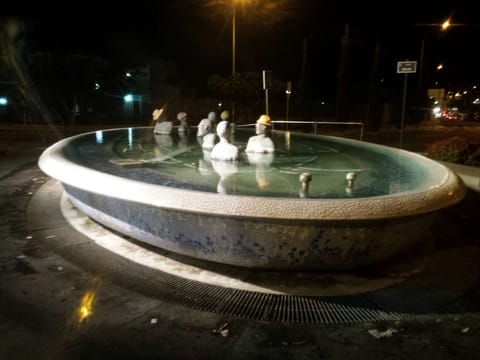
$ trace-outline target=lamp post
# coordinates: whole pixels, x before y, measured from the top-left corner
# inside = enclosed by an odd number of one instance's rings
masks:
[[[239,3],[246,0],[231,0],[232,8],[232,65],[232,81],[233,83],[236,72],[236,11],[237,3]],[[233,99],[232,101],[231,121],[234,122],[235,120],[235,102]]]
[[[232,0],[232,78],[235,74],[236,72],[236,0]]]
[[[236,72],[236,4],[238,0],[231,0],[232,2],[232,84],[233,86],[234,79]],[[235,110],[235,101],[233,98],[232,100],[231,119],[232,123],[234,123],[236,117]],[[234,128],[234,124],[231,128],[233,129]]]
[[[290,81],[288,81],[285,93],[286,93],[286,114],[285,118],[286,122],[286,129],[288,130],[289,112],[289,102],[292,91],[292,82]]]

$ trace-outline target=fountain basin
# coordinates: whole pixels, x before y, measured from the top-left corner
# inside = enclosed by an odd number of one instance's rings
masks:
[[[134,128],[135,136],[129,128],[102,132],[102,138],[112,138],[98,142],[98,132],[79,135],[59,141],[45,150],[39,159],[39,166],[45,173],[61,182],[72,203],[81,211],[105,226],[135,239],[172,252],[199,259],[252,268],[292,270],[345,270],[373,265],[404,253],[429,240],[429,231],[437,211],[457,203],[464,197],[465,186],[456,174],[441,164],[420,155],[393,148],[346,139],[307,135],[288,135],[288,150],[291,143],[329,141],[323,149],[338,145],[337,153],[348,152],[348,158],[353,158],[350,168],[341,169],[341,177],[355,165],[360,174],[353,189],[358,188],[359,196],[349,193],[329,198],[316,196],[321,192],[312,185],[310,197],[302,197],[297,194],[264,196],[253,193],[219,193],[202,184],[190,185],[199,174],[201,165],[181,156],[179,139],[173,138],[169,153],[156,157],[175,162],[169,168],[163,163],[149,163],[154,169],[140,165],[134,169],[109,162],[112,158],[137,156],[138,160],[159,146],[153,142],[151,129]],[[367,185],[360,182],[368,175],[370,165],[354,159],[356,152],[366,154],[365,158],[372,157],[375,164],[379,162],[376,156],[412,175],[391,182],[384,187],[387,191],[365,196]],[[284,169],[274,161],[239,164],[240,171],[230,171],[226,189],[242,188],[239,179],[248,177],[247,183],[258,174],[258,169],[271,175],[279,175],[273,169]],[[314,171],[312,184],[327,170],[335,174],[340,170],[312,164],[306,169]],[[274,137],[277,152],[287,154],[284,133],[276,132]],[[188,170],[178,180],[165,175],[178,172],[179,163]],[[191,140],[186,152],[198,159],[200,153]],[[306,170],[305,166],[288,166],[288,173],[300,174]],[[222,176],[211,170],[208,177],[222,180]],[[239,175],[238,186],[231,178]],[[293,186],[287,180],[282,180],[286,187]],[[245,138],[238,140],[239,147],[245,143]],[[372,173],[377,175],[382,169],[374,169]],[[321,154],[315,148],[311,154]],[[155,174],[164,180],[157,182]],[[415,186],[404,186],[410,182]]]

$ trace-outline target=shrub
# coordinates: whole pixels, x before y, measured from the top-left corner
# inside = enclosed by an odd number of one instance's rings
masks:
[[[472,166],[480,166],[480,145],[478,146],[477,146],[476,150],[471,153],[468,157],[465,163],[465,165]]]
[[[466,165],[477,166],[480,161],[480,144],[472,141],[464,137],[456,136],[438,141],[437,141],[427,146],[426,155],[431,158],[436,160]]]

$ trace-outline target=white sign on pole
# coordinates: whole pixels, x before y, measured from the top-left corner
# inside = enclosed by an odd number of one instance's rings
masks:
[[[398,62],[397,63],[397,73],[416,73],[417,61],[400,61]]]

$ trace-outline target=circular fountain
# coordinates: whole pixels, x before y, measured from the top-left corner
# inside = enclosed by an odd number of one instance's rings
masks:
[[[402,150],[358,141],[327,136],[317,136],[276,131],[271,135],[275,145],[275,154],[247,154],[243,151],[252,131],[237,129],[230,141],[240,148],[240,159],[232,162],[219,162],[210,159],[208,150],[202,149],[201,140],[194,134],[153,135],[152,128],[144,127],[92,132],[61,140],[44,151],[39,160],[39,166],[45,173],[61,182],[73,205],[99,223],[132,238],[172,252],[203,260],[250,268],[293,270],[345,270],[373,265],[402,254],[429,240],[429,230],[437,211],[457,203],[464,197],[465,187],[459,178],[448,168],[423,156]]]

